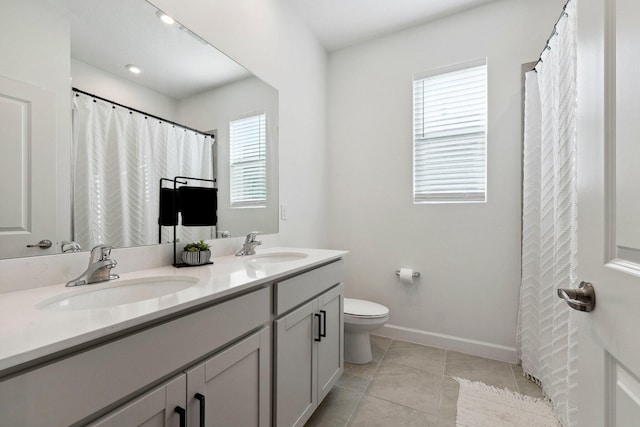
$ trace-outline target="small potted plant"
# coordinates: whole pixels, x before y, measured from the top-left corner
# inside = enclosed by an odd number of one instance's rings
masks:
[[[189,243],[184,246],[182,254],[182,260],[185,264],[192,265],[200,265],[208,263],[211,257],[210,245],[207,244],[202,240],[198,242]]]

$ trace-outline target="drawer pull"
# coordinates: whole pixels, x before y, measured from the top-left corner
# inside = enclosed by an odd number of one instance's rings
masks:
[[[316,342],[320,342],[321,340],[322,335],[321,328],[321,315],[318,313],[314,313],[314,317],[317,317],[318,321],[318,335],[317,337],[313,337]]]
[[[179,426],[182,427],[186,427],[186,410],[180,406],[176,406],[174,410],[174,412],[178,413],[179,417]]]
[[[322,313],[323,319],[323,332],[320,333],[321,338],[322,337],[326,337],[327,319],[327,312],[324,310],[320,310],[320,313]]]
[[[204,427],[205,425],[205,397],[204,395],[200,393],[196,393],[194,397],[198,400],[200,405],[199,416],[199,423],[200,427]]]

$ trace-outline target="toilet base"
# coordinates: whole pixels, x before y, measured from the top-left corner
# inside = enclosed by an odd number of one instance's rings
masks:
[[[372,354],[369,334],[367,331],[355,332],[351,332],[345,331],[344,336],[344,361],[348,363],[357,364],[366,364],[372,362]]]

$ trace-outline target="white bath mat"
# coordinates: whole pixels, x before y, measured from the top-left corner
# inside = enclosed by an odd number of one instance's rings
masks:
[[[460,384],[460,388],[457,406],[457,414],[456,423],[457,427],[559,427],[560,425],[555,416],[550,405],[543,400],[527,396],[505,389],[501,389],[479,382],[475,382],[460,378],[453,378]]]

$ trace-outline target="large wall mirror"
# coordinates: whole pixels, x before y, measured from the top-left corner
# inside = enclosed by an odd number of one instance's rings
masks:
[[[4,204],[0,214],[0,258],[40,255],[72,250],[77,242],[84,251],[101,242],[123,247],[172,242],[173,234],[172,221],[159,220],[162,211],[161,188],[172,188],[175,176],[195,177],[205,181],[180,181],[177,186],[218,189],[215,221],[186,226],[185,218],[178,219],[178,240],[185,241],[241,236],[251,231],[278,233],[278,91],[145,0],[13,0],[0,6],[4,24],[0,29],[0,55],[6,60],[0,63],[0,193]],[[212,205],[199,200],[211,192],[195,193],[191,208]]]
[[[609,108],[610,119],[616,132],[609,136],[607,143],[612,145],[609,169],[615,173],[615,179],[611,179],[609,191],[615,195],[615,203],[610,204],[608,217],[611,222],[609,237],[614,242],[610,246],[610,259],[638,270],[640,269],[640,184],[640,170],[636,161],[640,158],[640,145],[638,141],[638,133],[637,120],[640,113],[640,105],[636,96],[640,93],[640,86],[637,75],[637,67],[640,63],[637,54],[638,28],[637,21],[640,16],[636,3],[628,0],[615,3],[615,35],[610,36],[617,41],[615,45],[615,63],[609,64],[612,69],[607,71],[615,76],[615,86],[607,96],[616,103]],[[609,179],[613,177],[610,172]]]

